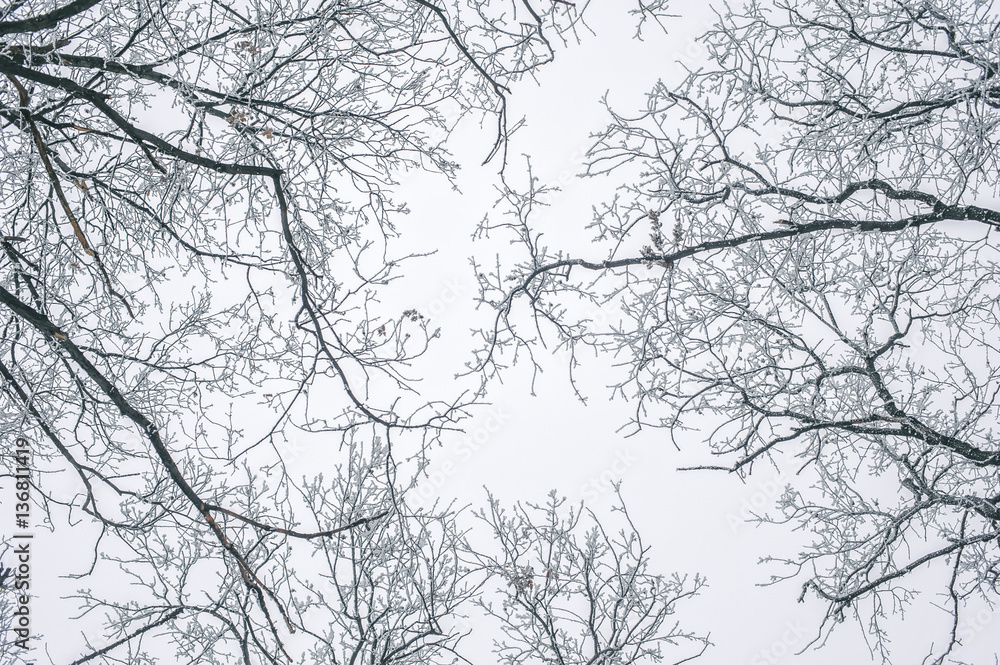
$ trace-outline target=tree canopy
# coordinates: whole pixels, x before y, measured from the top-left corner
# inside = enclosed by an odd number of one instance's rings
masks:
[[[706,652],[709,637],[683,624],[683,604],[706,586],[701,575],[660,574],[617,486],[613,515],[571,506],[555,491],[546,502],[488,503],[478,511],[410,498],[445,435],[460,431],[514,364],[544,367],[553,341],[568,357],[573,388],[582,399],[601,389],[577,380],[580,364],[613,357],[620,373],[610,388],[634,413],[628,431],[655,429],[676,446],[701,446],[711,456],[686,473],[790,471],[796,478],[756,520],[805,529],[812,540],[802,552],[774,550],[771,581],[798,580],[802,599],[823,604],[815,645],[848,616],[858,620],[875,653],[889,661],[890,619],[917,602],[943,605],[949,621],[926,645],[927,663],[961,657],[966,613],[997,601],[1000,534],[998,418],[998,167],[994,134],[1000,118],[1000,13],[977,0],[778,0],[717,9],[717,24],[698,40],[706,55],[679,81],[661,80],[636,112],[607,103],[610,124],[594,136],[583,175],[617,187],[613,200],[596,201],[586,249],[549,247],[534,219],[553,189],[508,155],[520,120],[509,117],[512,91],[589,32],[583,3],[543,1],[191,0],[16,0],[0,10],[0,210],[1,465],[35,520],[70,546],[80,590],[70,599],[87,640],[73,662],[467,663],[466,638],[492,624],[493,658],[506,664],[686,662]],[[482,159],[501,175],[501,196],[477,232],[514,241],[495,261],[474,257],[479,302],[494,318],[466,359],[473,389],[427,390],[414,370],[439,336],[424,312],[387,302],[392,282],[419,274],[420,255],[409,246],[400,181],[417,170],[454,184],[460,167],[449,151],[449,136],[464,117],[480,123],[488,138]],[[679,6],[656,0],[626,7],[640,39],[667,40]],[[0,569],[0,624],[12,628],[21,603],[6,566]],[[29,662],[7,629],[0,652],[10,662]],[[18,541],[5,535],[0,561],[9,567]]]
[[[717,25],[700,39],[708,57],[677,86],[659,83],[636,114],[609,106],[613,122],[594,139],[586,175],[623,183],[614,200],[598,208],[590,227],[596,241],[585,255],[547,248],[531,221],[547,185],[534,179],[506,190],[507,216],[488,219],[487,226],[513,230],[526,258],[503,271],[481,270],[482,299],[498,311],[474,366],[489,375],[501,372],[512,351],[555,338],[577,366],[581,349],[592,348],[626,366],[625,376],[612,388],[635,405],[634,428],[661,428],[674,443],[705,442],[716,459],[701,466],[745,475],[772,464],[809,480],[808,487],[789,487],[761,520],[792,524],[813,533],[812,545],[800,553],[773,553],[788,566],[774,575],[799,579],[803,595],[827,602],[826,628],[854,614],[888,658],[883,621],[915,599],[916,573],[929,568],[951,620],[944,648],[927,646],[940,664],[961,641],[960,625],[967,602],[995,603],[1000,561],[1000,449],[997,445],[998,226],[997,83],[1000,19],[991,3],[954,1],[918,2],[773,2],[720,13]],[[614,313],[602,328],[586,313],[596,308]]]
[[[82,589],[76,601],[90,626],[88,650],[77,661],[150,662],[174,656],[200,662],[429,662],[454,659],[457,608],[479,592],[458,559],[465,540],[452,511],[408,509],[402,492],[412,480],[397,479],[393,445],[404,445],[399,459],[422,454],[444,429],[455,428],[473,399],[460,394],[443,401],[416,393],[405,370],[433,338],[421,312],[383,310],[378,295],[408,256],[396,226],[404,206],[392,197],[399,174],[418,168],[452,179],[456,168],[443,143],[461,115],[472,114],[492,123],[493,147],[484,157],[503,162],[508,140],[508,86],[553,58],[553,43],[573,37],[581,15],[571,3],[295,2],[242,2],[78,0],[68,3],[14,1],[0,15],[2,89],[2,341],[4,465],[13,474],[21,461],[8,435],[34,441],[30,495],[44,522],[75,544],[78,575],[101,583]],[[301,477],[291,470],[306,441],[324,440],[342,464]],[[5,641],[5,656],[28,657]]]

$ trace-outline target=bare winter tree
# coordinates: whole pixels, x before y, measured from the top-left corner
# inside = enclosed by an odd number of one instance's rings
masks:
[[[49,525],[77,557],[73,573],[101,584],[80,583],[80,626],[89,647],[74,661],[140,663],[177,658],[195,662],[427,663],[452,660],[461,629],[448,619],[479,587],[457,565],[463,537],[451,513],[410,511],[402,494],[411,482],[395,476],[397,459],[419,451],[461,420],[471,400],[459,394],[442,401],[417,394],[406,370],[433,338],[420,311],[383,308],[378,297],[406,257],[394,247],[401,205],[390,196],[400,174],[413,168],[454,175],[443,141],[463,114],[494,120],[491,157],[505,160],[508,85],[553,58],[553,41],[574,38],[581,12],[563,0],[535,2],[262,2],[89,0],[16,0],[0,9],[0,205],[2,212],[0,275],[0,426],[5,443],[16,436],[33,441],[31,494],[37,523]],[[0,453],[6,476],[17,466],[7,443]]]
[[[951,618],[929,648],[928,662],[942,663],[961,646],[963,609],[999,600],[1000,576],[1000,449],[998,445],[1000,280],[997,126],[1000,121],[1000,16],[991,3],[968,0],[811,1],[752,3],[743,11],[727,10],[701,41],[709,58],[674,88],[661,83],[649,94],[647,109],[631,117],[613,112],[613,122],[596,140],[587,174],[626,183],[594,219],[595,244],[588,255],[547,250],[531,226],[531,214],[546,192],[541,182],[504,193],[510,217],[490,222],[516,234],[527,256],[511,273],[481,271],[482,297],[499,311],[476,367],[488,375],[500,370],[514,350],[554,343],[568,347],[572,365],[584,347],[613,355],[626,369],[615,391],[635,401],[635,426],[663,428],[672,441],[706,441],[720,462],[708,466],[742,474],[773,465],[801,476],[766,520],[802,525],[813,532],[812,546],[785,562],[802,583],[802,599],[817,597],[828,606],[824,628],[855,615],[886,655],[886,619],[907,607],[921,587]],[[611,320],[602,327],[594,318],[598,309]]]
[[[700,656],[708,646],[707,638],[685,631],[673,616],[679,602],[698,593],[705,581],[696,575],[692,580],[675,574],[671,579],[649,571],[649,552],[621,500],[617,509],[627,526],[610,534],[592,513],[565,507],[566,501],[553,491],[544,505],[518,504],[508,512],[491,496],[489,510],[478,515],[491,529],[496,545],[474,553],[474,564],[505,584],[498,601],[481,595],[476,601],[501,625],[506,638],[497,640],[495,651],[501,663],[515,665],[540,661],[562,665],[609,665],[616,663],[664,662],[682,663]]]

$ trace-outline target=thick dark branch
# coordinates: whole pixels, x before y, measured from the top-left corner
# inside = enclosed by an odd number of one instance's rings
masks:
[[[363,415],[386,428],[411,429],[423,429],[427,424],[411,424],[401,423],[396,419],[388,419],[373,412],[356,394],[348,379],[339,359],[333,354],[323,331],[324,327],[320,312],[317,311],[309,285],[308,266],[293,238],[288,211],[288,203],[283,189],[280,175],[274,175],[272,180],[276,193],[283,236],[287,245],[297,274],[302,305],[312,323],[313,331],[319,347],[319,351],[330,363],[336,372],[349,398]]]
[[[10,75],[6,75],[18,91],[21,107],[21,113],[28,126],[41,160],[62,208],[70,222],[76,236],[86,254],[93,258],[102,276],[108,291],[120,300],[124,305],[130,316],[134,319],[135,315],[131,306],[122,294],[113,287],[110,276],[107,271],[101,258],[91,247],[66,197],[48,154],[48,148],[44,142],[31,114],[28,107],[28,95],[26,90],[17,79]]]
[[[893,580],[904,576],[923,565],[950,554],[969,545],[994,540],[999,536],[995,531],[966,539],[960,540],[916,559],[904,566],[899,568],[846,593],[829,593],[820,588],[815,581],[810,581],[805,584],[799,600],[802,601],[805,593],[809,588],[813,588],[820,596],[829,601],[841,605],[847,605],[868,592]]]
[[[191,164],[204,167],[216,172],[234,175],[250,175],[270,177],[280,174],[280,170],[262,166],[226,163],[189,152],[169,143],[161,138],[137,127],[108,104],[106,95],[78,84],[70,79],[51,75],[21,66],[10,59],[0,57],[0,72],[30,80],[55,88],[87,100],[97,108],[116,125],[138,146],[145,151],[152,147],[169,156]],[[154,163],[162,172],[164,168],[154,161]]]
[[[15,33],[22,33],[35,32],[54,27],[60,22],[83,12],[98,4],[101,0],[72,0],[74,1],[46,14],[30,18],[6,22],[0,22],[0,35]]]
[[[279,533],[291,537],[308,540],[319,538],[326,538],[348,530],[363,526],[368,527],[371,522],[383,518],[389,514],[388,510],[381,511],[369,517],[359,518],[345,525],[324,531],[312,532],[302,532],[266,524],[220,506],[211,504],[206,504],[207,509],[221,513],[266,532]]]
[[[97,368],[93,365],[80,348],[43,313],[34,310],[0,285],[0,302],[37,330],[55,341],[112,402],[124,416],[135,424],[150,443],[173,482],[201,515],[225,550],[233,557],[239,568],[247,587],[255,593],[276,639],[278,635],[263,596],[267,593],[277,604],[289,630],[294,630],[286,611],[270,589],[259,580],[244,556],[229,538],[224,529],[217,523],[207,505],[183,475],[163,440],[157,427],[148,417],[130,403],[115,385]]]
[[[582,259],[563,259],[536,267],[508,294],[501,306],[504,312],[508,312],[516,294],[527,291],[533,281],[542,275],[576,266],[589,270],[602,271],[618,268],[652,264],[671,265],[680,260],[718,250],[733,249],[751,244],[811,235],[834,230],[848,230],[881,233],[891,233],[948,220],[962,221],[972,220],[1000,227],[1000,213],[976,206],[939,206],[935,212],[916,215],[889,222],[843,219],[832,219],[794,225],[778,230],[746,234],[730,238],[706,241],[673,252],[595,262]]]
[[[37,425],[76,472],[86,489],[87,495],[87,502],[84,506],[85,512],[90,512],[104,524],[121,529],[136,529],[134,525],[113,521],[102,514],[91,482],[86,473],[90,473],[120,492],[114,483],[97,470],[78,461],[69,449],[64,444],[57,433],[37,409],[32,401],[31,397],[6,365],[0,360],[0,375],[5,381],[7,389],[13,392],[26,411],[31,414]]]
[[[140,636],[150,630],[165,624],[177,618],[185,609],[178,607],[157,620],[131,633],[109,645],[70,663],[70,665],[81,665],[103,655],[108,653],[119,646],[123,645]]]
[[[820,205],[838,204],[843,203],[857,193],[863,191],[872,191],[880,193],[893,200],[902,201],[916,201],[932,207],[936,210],[949,208],[939,198],[927,193],[916,190],[904,190],[898,189],[881,179],[872,179],[865,181],[850,183],[838,194],[826,196],[820,196],[785,187],[775,186],[764,188],[752,188],[740,183],[736,183],[730,186],[756,196],[777,195]],[[992,222],[1000,225],[1000,213],[989,211],[992,215]]]
[[[419,4],[429,9],[436,14],[455,45],[477,71],[488,83],[498,97],[499,103],[497,137],[493,147],[483,163],[488,163],[506,144],[507,138],[506,115],[506,93],[509,93],[509,89],[502,85],[490,74],[484,68],[474,57],[456,33],[443,10],[427,0],[414,0]],[[506,150],[505,152],[504,161],[506,163]]]

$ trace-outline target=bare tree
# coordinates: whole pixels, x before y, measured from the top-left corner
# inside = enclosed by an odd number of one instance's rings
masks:
[[[686,662],[702,654],[709,645],[707,638],[682,629],[673,617],[678,603],[698,593],[705,581],[697,575],[691,580],[676,574],[671,579],[649,572],[650,554],[620,499],[617,509],[626,525],[617,533],[609,533],[592,512],[565,507],[566,500],[552,492],[544,505],[516,504],[509,513],[491,496],[488,510],[478,514],[491,530],[496,541],[492,548],[482,546],[473,551],[474,565],[503,583],[502,598],[493,602],[484,595],[476,600],[485,611],[500,623],[507,638],[496,640],[495,652],[500,662],[509,665],[534,662],[556,663],[560,665],[604,665],[649,662]]]
[[[853,614],[875,638],[875,649],[887,656],[884,620],[912,603],[921,584],[950,616],[949,626],[928,643],[929,660],[941,664],[961,644],[961,614],[971,601],[995,604],[1000,578],[1000,448],[997,444],[998,376],[998,155],[1000,18],[991,3],[957,0],[855,2],[854,0],[751,3],[743,11],[725,10],[716,27],[701,38],[709,59],[673,88],[661,82],[649,95],[646,110],[631,116],[613,112],[613,123],[596,138],[587,174],[627,183],[595,216],[593,255],[581,257],[544,248],[530,218],[546,187],[532,178],[524,190],[503,192],[510,217],[488,223],[512,231],[525,249],[523,262],[508,272],[481,270],[482,298],[499,312],[475,367],[488,376],[502,369],[514,350],[555,343],[570,348],[572,365],[584,347],[614,356],[626,369],[615,391],[635,401],[635,426],[665,428],[672,441],[704,440],[721,461],[707,466],[743,474],[772,465],[795,472],[804,480],[779,498],[779,512],[761,519],[803,526],[813,532],[813,544],[797,556],[775,555],[791,567],[775,577],[799,577],[803,599],[818,596],[827,606],[825,629]],[[918,582],[915,573],[927,570],[937,586]],[[593,322],[596,309],[611,319],[604,327]]]
[[[456,647],[467,631],[457,619],[485,582],[459,563],[469,547],[453,510],[411,510],[404,496],[414,479],[397,476],[400,459],[424,454],[442,432],[458,426],[475,397],[457,393],[440,399],[418,393],[408,369],[434,339],[422,312],[384,307],[378,299],[408,256],[397,249],[398,217],[406,208],[391,197],[401,172],[422,168],[452,178],[456,168],[443,144],[465,113],[495,121],[487,159],[506,160],[508,86],[553,58],[553,40],[574,39],[581,12],[568,2],[437,3],[426,0],[395,2],[225,2],[77,0],[64,5],[17,0],[0,10],[2,254],[0,359],[2,433],[32,440],[31,496],[42,521],[73,547],[80,630],[87,646],[73,662],[151,663],[166,658],[202,663],[427,663],[460,660]],[[0,453],[6,475],[21,464],[6,447]],[[656,18],[662,2],[639,8],[639,14]]]
[[[384,443],[367,444],[353,439],[346,463],[309,479],[299,489],[301,497],[247,497],[239,509],[249,513],[258,504],[285,508],[301,505],[309,523],[349,525],[316,535],[298,548],[266,537],[267,533],[243,534],[251,567],[280,602],[294,630],[275,635],[272,627],[250,620],[253,597],[204,586],[204,575],[215,574],[233,588],[240,580],[226,573],[227,560],[210,539],[195,533],[146,530],[143,543],[124,556],[116,557],[111,547],[101,553],[131,577],[129,603],[107,593],[82,592],[78,597],[84,607],[101,608],[110,619],[102,636],[103,645],[92,644],[93,653],[75,662],[88,662],[97,654],[112,662],[136,662],[144,651],[157,656],[173,652],[194,662],[228,662],[236,658],[249,662],[368,663],[395,665],[453,661],[452,653],[463,634],[453,625],[454,614],[478,592],[479,584],[468,580],[456,562],[465,541],[452,512],[417,512],[407,509],[381,471],[389,453]],[[99,564],[92,577],[103,581],[111,576]],[[175,630],[151,631],[169,621]]]
[[[22,436],[33,440],[32,495],[44,521],[74,545],[76,575],[101,579],[78,593],[89,647],[75,662],[145,662],[175,654],[194,662],[431,662],[450,659],[459,633],[441,622],[476,589],[460,580],[454,552],[460,539],[451,513],[413,513],[399,494],[410,481],[394,478],[397,456],[415,454],[462,419],[473,398],[460,394],[440,399],[418,394],[406,371],[434,336],[420,312],[390,310],[377,299],[407,256],[394,244],[401,205],[391,198],[398,176],[410,168],[452,176],[456,169],[442,143],[462,114],[496,121],[487,157],[505,158],[508,130],[506,103],[509,84],[553,58],[552,40],[573,39],[581,14],[568,2],[336,2],[75,0],[66,4],[16,0],[0,9],[2,263],[0,267],[0,364],[3,438]],[[6,447],[0,454],[7,471],[16,465]]]

